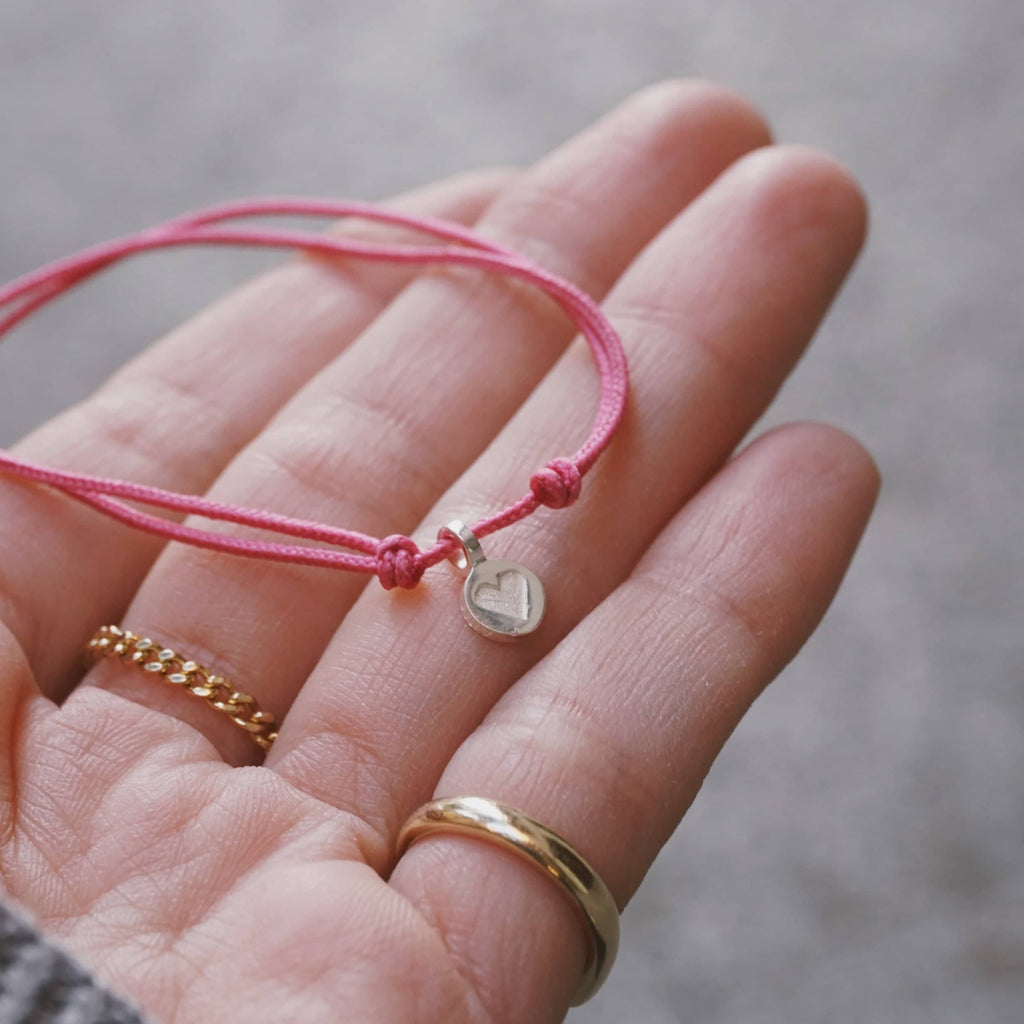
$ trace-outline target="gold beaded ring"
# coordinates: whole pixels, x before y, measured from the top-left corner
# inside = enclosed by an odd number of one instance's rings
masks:
[[[226,715],[264,751],[270,750],[278,734],[274,715],[261,710],[255,698],[238,690],[226,679],[158,642],[113,625],[106,625],[99,628],[86,647],[95,657],[117,657],[126,664],[134,665],[167,681],[206,701],[211,707]]]

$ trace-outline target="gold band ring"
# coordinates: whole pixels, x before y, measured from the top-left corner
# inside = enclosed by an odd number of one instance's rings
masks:
[[[399,857],[414,842],[433,833],[448,833],[472,836],[495,844],[527,860],[561,885],[579,912],[586,927],[590,948],[583,975],[573,998],[573,1005],[580,1005],[594,995],[608,976],[617,952],[619,940],[619,913],[612,894],[591,866],[564,839],[521,811],[482,797],[459,797],[434,800],[422,806],[406,821],[399,834],[397,848]]]
[[[117,657],[124,662],[154,674],[206,701],[210,706],[228,716],[264,751],[270,750],[277,735],[275,716],[261,710],[255,698],[234,688],[229,681],[160,643],[113,625],[100,627],[87,645],[87,651],[97,657]]]

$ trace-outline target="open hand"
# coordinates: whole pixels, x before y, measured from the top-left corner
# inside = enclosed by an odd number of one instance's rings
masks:
[[[829,426],[802,424],[777,429],[730,457],[793,366],[855,258],[864,234],[864,202],[848,175],[829,158],[801,148],[768,146],[766,127],[746,103],[711,85],[670,83],[643,92],[527,171],[469,174],[396,200],[405,209],[469,222],[601,298],[628,351],[633,389],[624,425],[570,510],[544,511],[488,540],[488,554],[525,563],[545,581],[550,609],[538,634],[500,646],[471,633],[460,616],[457,578],[440,566],[414,592],[387,592],[360,575],[258,562],[154,541],[40,487],[0,478],[0,866],[7,895],[112,986],[162,1024],[547,1021],[563,1017],[586,957],[585,933],[558,887],[499,849],[462,837],[427,838],[394,863],[395,834],[408,814],[434,795],[485,795],[520,808],[566,837],[595,867],[624,906],[690,803],[717,753],[749,704],[806,640],[835,592],[878,490],[874,465],[857,443]],[[90,399],[32,434],[16,451],[52,465],[132,479],[342,525],[380,536],[405,531],[428,543],[446,520],[478,518],[519,495],[533,470],[586,436],[598,385],[590,356],[553,303],[525,288],[471,271],[414,271],[354,262],[296,259],[241,290],[147,351]],[[103,623],[123,623],[220,671],[285,722],[267,761],[238,728],[197,699],[119,662],[84,663],[84,642]]]

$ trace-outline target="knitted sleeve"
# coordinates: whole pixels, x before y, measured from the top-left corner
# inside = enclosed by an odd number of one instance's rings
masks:
[[[30,925],[0,903],[0,1024],[144,1024],[143,1018],[125,1002],[99,985],[86,970],[45,939]]]

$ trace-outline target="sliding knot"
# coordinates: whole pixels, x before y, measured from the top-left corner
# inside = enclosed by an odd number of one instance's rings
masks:
[[[556,509],[567,507],[575,502],[579,496],[581,487],[581,475],[576,465],[570,460],[563,458],[555,458],[542,469],[534,473],[530,480],[531,491],[541,504]]]
[[[420,551],[414,541],[403,535],[396,534],[387,537],[380,541],[376,549],[377,573],[378,579],[385,590],[390,590],[396,587],[407,589],[415,588],[422,576],[425,568],[419,560]]]

